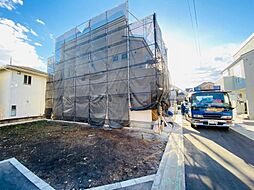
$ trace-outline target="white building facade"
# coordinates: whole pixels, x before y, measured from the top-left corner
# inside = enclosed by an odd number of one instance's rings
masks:
[[[249,118],[254,120],[254,32],[243,44],[239,50],[234,56],[234,62],[222,71],[222,78],[215,82],[218,84],[225,90],[231,91],[231,96],[233,107],[235,107],[234,111],[235,115],[241,115]]]
[[[37,116],[41,116],[44,114],[45,106],[45,97],[46,85],[47,73],[42,72],[31,68],[11,65],[8,65],[0,67],[0,120],[16,118],[20,118]]]

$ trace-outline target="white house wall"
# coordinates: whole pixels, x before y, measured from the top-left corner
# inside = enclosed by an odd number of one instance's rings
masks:
[[[254,55],[254,51],[253,51],[245,55],[244,58],[243,57],[245,63],[244,65],[245,69],[246,81],[246,92],[247,98],[248,110],[250,119],[254,119],[254,94],[253,96],[254,90]]]
[[[221,85],[221,87],[222,89],[227,91],[228,90],[234,90],[235,86],[234,88],[234,77],[232,76],[226,76],[228,77],[223,77],[219,80],[217,84]]]
[[[234,59],[236,60],[237,59],[242,55],[254,49],[254,32],[250,37],[250,38],[245,41],[247,42],[245,42],[243,47],[234,55]]]
[[[10,94],[10,90],[9,85],[10,87],[11,72],[5,71],[0,71],[0,120],[6,118],[8,118],[9,114],[9,110]]]
[[[2,106],[4,110],[4,116],[0,119],[18,118],[23,117],[40,116],[44,114],[45,106],[45,99],[46,81],[46,77],[39,76],[26,73],[22,72],[12,71],[5,71],[4,74],[1,74],[1,84],[0,86],[2,94],[0,100]],[[24,75],[32,76],[32,80],[31,85],[24,84]],[[16,116],[11,116],[11,106],[16,104]],[[2,84],[4,80],[5,81],[3,86]]]

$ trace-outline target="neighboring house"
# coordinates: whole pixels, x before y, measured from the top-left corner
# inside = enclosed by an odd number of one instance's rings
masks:
[[[212,82],[204,82],[199,85],[194,88],[199,88],[204,90],[205,89],[213,89],[213,88],[215,84]]]
[[[10,65],[0,66],[0,120],[14,118],[19,118],[35,116],[40,116],[44,114],[45,106],[45,97],[46,85],[47,73],[46,73],[27,67]]]
[[[254,32],[242,45],[234,56],[234,62],[222,71],[222,77],[216,83],[218,84],[225,90],[231,91],[231,98],[233,105],[236,109],[234,111],[236,115],[243,115],[243,116],[247,115],[250,119],[254,119],[254,62]]]
[[[181,89],[174,85],[172,85],[172,87],[170,95],[170,103],[172,107],[173,105],[175,113],[177,113],[178,109],[178,106],[176,105],[180,105],[186,98],[187,94],[187,92]]]

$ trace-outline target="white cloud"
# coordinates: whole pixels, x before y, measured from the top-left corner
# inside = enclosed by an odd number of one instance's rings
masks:
[[[34,45],[41,47],[43,45],[37,42],[35,42]]]
[[[5,9],[12,10],[16,8],[16,5],[23,5],[23,0],[0,0],[0,7],[7,8]]]
[[[30,31],[34,36],[38,37],[38,35],[34,30],[30,29]]]
[[[43,25],[45,25],[45,22],[39,19],[36,19],[37,22]]]
[[[217,80],[220,76],[220,72],[233,61],[232,56],[239,44],[226,44],[207,49],[202,49],[202,57],[199,56],[195,48],[193,40],[189,37],[179,34],[173,33],[164,33],[164,39],[168,49],[169,69],[170,69],[171,77],[175,85],[183,89],[187,87],[193,87],[203,82],[208,81],[213,81]]]
[[[25,32],[29,32],[29,29],[22,25],[18,23],[17,24],[18,28],[20,28]]]
[[[46,65],[38,55],[34,46],[28,43],[29,39],[28,38],[29,30],[24,26],[20,24],[16,23],[11,20],[2,18],[0,18],[0,65],[10,64],[9,63],[10,58],[12,58],[12,61],[13,65],[29,66],[30,67],[44,70],[46,69]]]

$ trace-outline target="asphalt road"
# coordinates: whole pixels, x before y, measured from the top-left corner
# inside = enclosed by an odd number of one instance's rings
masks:
[[[254,142],[243,136],[231,130],[227,130],[229,131],[213,128],[193,129],[187,121],[183,121],[184,128],[185,166],[186,190],[207,190],[211,189],[222,190],[245,190],[254,189]]]

